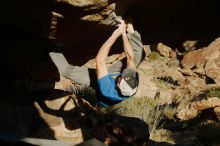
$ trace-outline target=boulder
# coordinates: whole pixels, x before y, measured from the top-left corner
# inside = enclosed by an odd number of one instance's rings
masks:
[[[196,49],[196,45],[198,42],[198,40],[186,40],[183,44],[183,48],[184,48],[186,52],[188,52]]]
[[[206,85],[205,79],[194,76],[186,76],[185,79],[186,79],[185,84],[181,87],[184,87],[188,89],[194,96],[196,94],[194,93],[199,93]]]
[[[190,69],[194,67],[203,68],[203,67],[205,64],[206,60],[204,55],[203,54],[203,50],[201,49],[197,49],[199,50],[196,50],[189,52],[186,54],[184,56],[181,62],[181,64],[183,67],[184,68]]]
[[[218,58],[219,58],[220,42],[220,38],[218,38],[214,41],[207,47],[189,52],[186,54],[184,56],[181,62],[181,64],[184,68],[188,68],[190,69],[194,67],[200,68],[204,67],[205,64],[207,60],[214,60]]]
[[[214,110],[215,113],[219,121],[220,121],[220,107],[215,107]]]
[[[198,115],[199,111],[194,108],[190,103],[186,102],[182,102],[178,107],[176,115],[176,117],[182,120],[187,120],[192,119]]]
[[[220,104],[220,99],[217,97],[209,97],[211,98],[203,99],[204,100],[190,101],[182,102],[178,107],[176,116],[180,119],[183,120],[187,120],[195,118],[196,116],[204,110],[209,108],[213,108],[213,109],[219,106]],[[216,110],[216,114],[218,114],[218,109],[219,111],[218,107]]]
[[[220,57],[219,55],[220,49],[220,38],[215,39],[212,43],[211,43],[208,45],[209,46],[203,49],[203,54],[207,60],[214,60]]]
[[[216,97],[209,97],[209,98],[201,100],[202,101],[197,101],[193,103],[192,103],[195,109],[199,111],[200,111],[210,108],[214,108],[220,105],[220,98]]]
[[[212,79],[213,79],[215,83],[220,85],[220,68],[209,68],[211,69],[206,69],[206,75]]]
[[[158,43],[157,47],[157,51],[163,56],[165,57],[176,58],[176,54],[171,48],[167,46],[162,43]]]
[[[181,85],[185,82],[185,78],[179,70],[175,68],[170,68],[166,70],[166,71],[159,75],[159,78],[171,78],[166,80],[170,80],[166,82],[171,82],[172,85],[172,83],[175,84]]]
[[[152,76],[151,76],[148,74],[143,74],[145,73],[139,70],[138,72],[139,74],[139,86],[137,91],[135,95],[135,96],[140,97],[149,96],[147,97],[154,98],[156,94],[156,93],[158,90],[158,88],[152,80]]]

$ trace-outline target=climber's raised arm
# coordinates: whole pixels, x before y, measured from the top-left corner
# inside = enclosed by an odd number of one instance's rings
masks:
[[[97,78],[99,79],[104,76],[108,74],[107,67],[105,61],[105,60],[107,57],[112,46],[120,35],[121,35],[124,30],[125,32],[125,25],[126,24],[122,23],[118,25],[118,27],[112,34],[105,42],[101,47],[98,52],[98,53],[96,57],[96,64],[97,74]]]
[[[126,31],[123,31],[122,35],[123,41],[124,50],[127,58],[127,68],[131,68],[136,69],[135,62],[135,57],[132,46],[129,41],[127,36]]]

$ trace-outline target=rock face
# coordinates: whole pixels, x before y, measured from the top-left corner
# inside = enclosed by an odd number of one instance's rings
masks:
[[[65,3],[77,8],[81,9],[82,13],[81,15],[82,15],[80,19],[82,20],[89,21],[94,21],[102,24],[109,25],[115,25],[116,23],[117,18],[115,12],[115,3],[113,2],[109,3],[108,0],[91,0],[87,1],[83,0],[57,0],[58,3]],[[84,12],[84,16],[83,14]]]
[[[3,74],[2,83],[2,90],[1,115],[1,129],[10,131],[26,136],[65,140],[77,144],[88,138],[95,137],[110,145],[146,145],[149,135],[146,123],[148,116],[144,109],[148,109],[147,101],[139,102],[148,98],[153,101],[158,100],[157,104],[162,106],[177,103],[175,115],[181,120],[188,120],[196,117],[206,109],[213,109],[215,115],[219,121],[219,98],[215,96],[200,97],[201,93],[220,86],[220,55],[219,23],[218,17],[220,13],[215,12],[217,4],[213,1],[183,0],[178,1],[174,0],[167,1],[157,0],[148,1],[144,0],[40,0],[31,1],[23,0],[21,1],[7,1],[1,2],[0,10],[1,14],[0,31],[2,36],[1,43],[2,47],[0,59]],[[116,106],[122,109],[116,115],[110,116],[99,112],[87,102],[65,91],[72,82],[59,76],[55,67],[49,58],[48,53],[52,51],[62,52],[70,63],[74,65],[84,65],[93,68],[95,63],[93,59],[100,47],[116,27],[118,15],[122,17],[128,12],[133,16],[135,28],[141,33],[144,44],[156,44],[156,48],[152,45],[145,45],[147,56],[138,69],[141,81],[138,91],[134,97],[135,103],[127,108],[126,101]],[[28,78],[40,82],[44,81],[51,82],[57,81],[56,88],[62,91],[49,96],[36,94],[34,99],[30,98],[32,94],[26,93],[26,98],[17,98],[15,91],[11,84],[18,79],[25,79]],[[201,47],[196,46],[199,42],[184,43],[183,46],[187,52],[180,61],[178,57],[182,54],[173,50],[181,48],[183,38],[191,38],[192,32],[202,32],[192,36],[206,40]],[[111,52],[119,54],[123,51],[118,41]],[[123,54],[109,57],[107,62],[111,63],[124,57]],[[151,124],[156,120],[154,119],[147,124]],[[217,38],[214,42],[212,38]],[[211,22],[215,24],[210,26]],[[129,118],[122,115],[130,116]]]

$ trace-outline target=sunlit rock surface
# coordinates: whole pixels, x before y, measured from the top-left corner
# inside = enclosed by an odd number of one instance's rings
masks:
[[[0,25],[2,53],[0,57],[2,74],[0,115],[1,119],[0,126],[1,130],[9,131],[25,137],[34,137],[64,140],[76,144],[88,139],[95,137],[109,145],[144,145],[148,144],[149,130],[151,140],[155,141],[157,145],[170,144],[190,144],[202,141],[205,146],[204,137],[208,135],[213,136],[214,130],[218,131],[220,126],[214,124],[210,126],[206,123],[200,123],[203,129],[206,125],[212,132],[207,134],[208,130],[198,131],[197,127],[191,127],[187,125],[188,121],[208,115],[214,116],[209,123],[219,119],[219,96],[208,96],[205,92],[219,88],[220,83],[219,30],[219,15],[217,2],[205,0],[201,1],[193,0],[168,1],[156,0],[152,1],[140,0],[43,0],[34,1],[22,0],[20,1],[3,1],[0,6],[1,18]],[[140,76],[140,83],[138,91],[135,96],[129,99],[135,102],[127,104],[127,100],[115,105],[121,109],[113,112],[117,115],[105,115],[85,100],[66,91],[74,82],[59,76],[56,68],[50,59],[48,53],[52,51],[62,52],[71,65],[86,65],[91,68],[95,68],[94,58],[99,48],[116,27],[118,15],[122,17],[129,11],[134,20],[134,26],[141,34],[147,56],[138,69]],[[179,127],[172,123],[171,130],[156,130],[157,123],[154,124],[155,118],[147,124],[148,114],[148,104],[152,105],[153,110],[155,105],[173,107],[177,108],[169,115],[174,119],[186,122]],[[28,79],[39,83],[44,82],[55,83],[56,91],[31,93],[22,88],[15,88],[14,83],[18,80]],[[107,63],[111,64],[124,57],[122,46],[120,40],[112,49],[111,54],[117,54],[108,58]],[[214,146],[220,144],[211,140]],[[212,110],[207,115],[206,110]],[[198,135],[205,132],[205,135]],[[183,131],[187,129],[192,131]]]

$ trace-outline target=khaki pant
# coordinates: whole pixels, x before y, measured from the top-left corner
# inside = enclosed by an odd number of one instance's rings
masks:
[[[66,59],[62,53],[60,53],[50,52],[49,54],[52,60],[55,64],[60,74],[61,75],[85,87],[86,87],[90,86],[91,80],[90,82],[89,69],[84,66],[74,66],[68,63]],[[131,44],[132,45],[135,56],[135,65],[138,66],[141,62],[144,59],[145,55],[143,48],[143,44],[142,43],[140,34],[136,31],[132,34],[128,34],[128,37],[129,41]],[[121,72],[123,63],[120,61],[115,62],[115,63],[108,67],[108,72],[111,73],[119,73]]]

